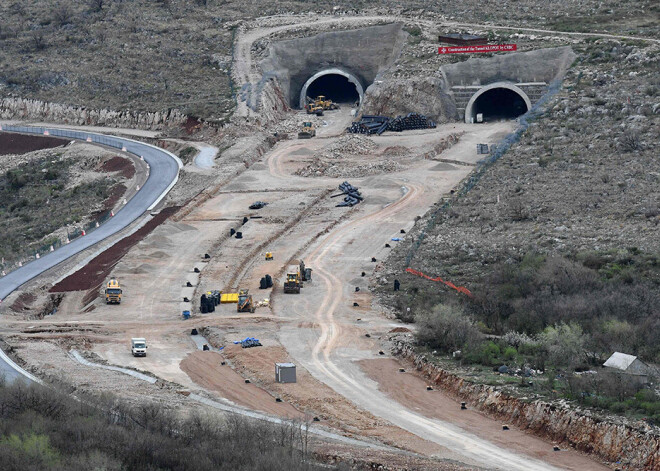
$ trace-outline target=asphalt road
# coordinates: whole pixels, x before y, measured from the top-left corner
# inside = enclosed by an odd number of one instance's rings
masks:
[[[154,208],[174,185],[178,179],[178,173],[181,166],[180,160],[169,152],[147,144],[128,139],[78,131],[52,128],[44,128],[2,125],[2,131],[43,135],[46,129],[51,136],[62,137],[89,141],[127,151],[138,156],[142,156],[150,167],[148,179],[137,194],[120,210],[97,229],[46,255],[32,261],[0,278],[0,302],[20,286],[71,257],[122,230],[146,212]],[[11,379],[16,377],[18,373],[13,366],[7,364],[7,360],[0,355],[0,373],[5,373],[6,378]]]

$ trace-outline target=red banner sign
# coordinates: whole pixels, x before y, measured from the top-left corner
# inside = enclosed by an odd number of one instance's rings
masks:
[[[438,53],[441,54],[470,53],[483,53],[487,52],[508,51],[517,51],[517,44],[501,44],[499,45],[480,45],[470,46],[444,47],[439,47]]]

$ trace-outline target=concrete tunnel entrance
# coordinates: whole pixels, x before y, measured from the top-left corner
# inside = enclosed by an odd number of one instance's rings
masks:
[[[523,90],[514,85],[506,83],[496,83],[483,88],[473,95],[466,108],[465,119],[466,123],[477,122],[477,114],[483,114],[483,122],[514,119],[526,113],[531,107],[531,101]]]
[[[348,104],[352,105],[357,102],[361,104],[364,92],[362,85],[356,77],[349,73],[339,69],[328,69],[315,74],[306,81],[301,90],[299,107],[304,109],[305,103],[306,96],[313,98],[322,94],[334,102]]]

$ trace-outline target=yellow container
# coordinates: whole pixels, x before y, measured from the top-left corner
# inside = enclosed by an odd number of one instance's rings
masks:
[[[221,296],[220,302],[223,303],[237,303],[238,301],[238,293],[222,293]]]

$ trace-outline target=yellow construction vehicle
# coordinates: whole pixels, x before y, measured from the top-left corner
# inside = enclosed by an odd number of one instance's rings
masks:
[[[121,302],[122,290],[118,280],[112,277],[108,282],[104,292],[105,296],[106,304],[114,304],[112,303],[120,304]]]
[[[237,312],[249,312],[254,313],[256,308],[255,304],[254,304],[252,295],[248,295],[248,289],[240,289],[238,295]]]
[[[273,260],[273,257],[272,252],[266,252],[265,256],[265,260],[268,261]]]
[[[305,107],[307,114],[315,114],[318,116],[322,116],[323,114],[324,109],[322,105],[318,105],[314,103],[310,103],[305,106]]]
[[[304,122],[298,134],[298,138],[301,139],[308,139],[313,137],[316,135],[316,131],[314,126],[313,126],[311,122]]]
[[[321,95],[316,97],[314,104],[316,107],[320,107],[323,110],[334,110],[338,109],[338,105],[334,103],[333,103],[331,99],[326,99],[326,97]]]
[[[299,265],[292,265],[287,268],[286,280],[283,286],[284,293],[294,293],[299,294],[303,284],[300,272],[300,268]]]

